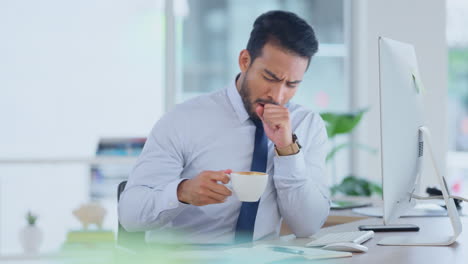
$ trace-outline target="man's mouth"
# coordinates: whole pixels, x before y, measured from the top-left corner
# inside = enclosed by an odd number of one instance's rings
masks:
[[[265,106],[267,104],[280,105],[279,103],[272,100],[264,99],[258,99],[253,102],[259,104],[257,105]]]

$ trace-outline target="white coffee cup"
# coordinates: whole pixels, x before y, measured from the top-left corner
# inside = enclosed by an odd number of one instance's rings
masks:
[[[231,178],[231,185],[233,191],[240,201],[249,202],[254,202],[258,201],[265,190],[268,182],[268,174],[260,172],[233,172],[227,175]]]

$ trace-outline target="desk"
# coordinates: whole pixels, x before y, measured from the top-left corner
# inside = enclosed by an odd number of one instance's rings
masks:
[[[340,210],[330,210],[330,213],[324,224],[322,228],[356,221],[369,218],[365,216],[354,213],[351,209],[342,209]],[[380,199],[370,199],[366,197],[344,197],[340,200],[354,201],[363,202],[370,202],[374,206],[382,206],[384,202]],[[288,225],[288,224],[283,221],[280,231],[280,236],[284,236],[287,235],[292,234],[292,231]]]
[[[449,246],[380,246],[376,243],[384,237],[388,236],[401,235],[432,234],[452,234],[451,225],[448,217],[416,217],[412,218],[403,218],[399,219],[399,223],[417,224],[420,228],[420,232],[408,232],[376,233],[374,238],[364,243],[369,249],[368,253],[354,254],[352,258],[333,259],[332,263],[378,263],[382,264],[391,263],[396,263],[400,264],[409,263],[437,263],[464,264],[468,263],[468,235],[466,230],[460,235],[455,243]],[[382,224],[382,218],[369,218],[345,224],[333,226],[321,229],[319,233],[334,231],[338,232],[358,230],[358,225],[369,224]],[[270,244],[290,246],[303,246],[312,240],[307,238],[296,239],[293,235],[279,240],[269,241],[264,243]],[[462,224],[465,229],[468,229],[468,217],[461,217]]]
[[[376,243],[385,236],[402,235],[412,235],[428,233],[435,234],[450,234],[452,232],[448,217],[419,217],[415,218],[407,218],[399,219],[399,223],[408,223],[420,226],[420,232],[376,233],[374,238],[364,243],[370,250],[366,253],[355,253],[352,257],[336,259],[322,260],[316,260],[312,263],[373,263],[385,264],[396,263],[400,264],[411,263],[435,263],[466,264],[468,260],[468,235],[466,230],[460,235],[455,243],[448,247],[438,246],[425,247],[419,246],[380,246]],[[8,263],[79,263],[123,263],[127,264],[131,263],[135,263],[136,254],[120,254],[114,250],[107,251],[102,254],[97,254],[103,261],[98,258],[90,257],[89,253],[93,253],[93,249],[91,251],[84,254],[77,255],[78,258],[56,255],[48,255],[24,257],[6,256],[0,257],[0,263],[5,260]],[[349,223],[322,228],[318,234],[333,231],[340,232],[357,230],[358,226],[364,224],[382,224],[382,218],[367,218],[362,220]],[[303,246],[311,240],[310,238],[303,238],[297,239],[292,235],[288,235],[275,240],[257,242],[254,244],[262,244],[292,246]],[[462,217],[461,220],[464,227],[468,230],[468,217]],[[295,261],[292,263],[311,263],[310,259],[302,261]],[[155,263],[153,258],[150,262],[139,261],[139,263]],[[189,261],[186,263],[206,263],[198,261],[193,262]],[[119,258],[124,262],[118,262]],[[289,263],[286,261],[278,263]],[[216,249],[223,249],[221,246]],[[158,253],[154,255],[158,258]]]

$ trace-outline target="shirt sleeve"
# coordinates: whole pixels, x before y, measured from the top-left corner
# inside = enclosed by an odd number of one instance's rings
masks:
[[[185,179],[179,177],[183,169],[184,160],[183,153],[183,144],[177,134],[177,130],[170,121],[170,115],[162,119],[154,126],[136,163],[129,177],[125,190],[121,195],[118,207],[119,219],[122,226],[128,231],[144,231],[154,229],[165,225],[168,223],[189,205],[179,202],[177,195],[177,189],[180,182]]]
[[[294,155],[274,157],[274,173],[273,177],[278,196],[278,204],[282,216],[297,237],[307,237],[312,235],[318,231],[325,221],[328,216],[330,208],[329,193],[327,185],[325,159],[328,147],[328,142],[327,135],[324,123],[319,115],[310,114],[298,127],[295,132],[298,136],[298,140],[302,145],[300,152]],[[301,139],[308,139],[301,141]]]

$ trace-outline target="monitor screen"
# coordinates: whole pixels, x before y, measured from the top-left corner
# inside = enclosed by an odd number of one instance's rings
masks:
[[[384,224],[390,224],[414,205],[411,198],[411,194],[417,186],[422,159],[419,147],[422,140],[419,129],[424,123],[422,97],[423,88],[420,81],[415,51],[412,45],[385,38],[379,38],[379,63],[380,81],[381,149],[384,207]]]
[[[440,172],[438,162],[435,158],[432,147],[432,141],[429,129],[425,126],[423,112],[423,95],[424,89],[421,83],[414,47],[409,44],[381,37],[379,41],[379,59],[381,146],[382,174],[383,179],[384,223],[387,227],[395,223],[397,219],[413,206],[418,190],[419,181],[421,177],[421,169],[425,151],[430,159],[425,161],[431,162],[438,178],[447,210],[453,229],[453,235],[424,233],[418,236],[402,236],[386,237],[377,243],[381,245],[450,245],[456,240],[462,230],[461,222],[453,200],[449,195],[443,176]]]

